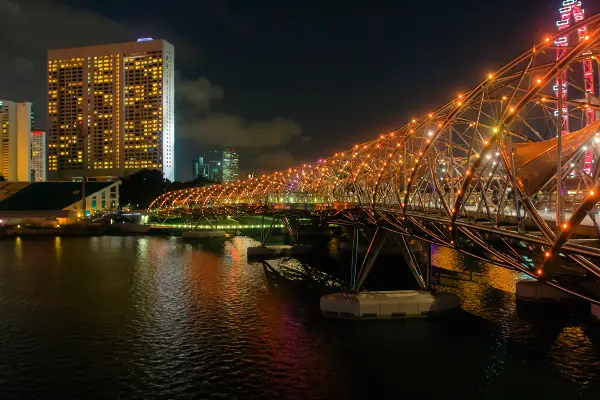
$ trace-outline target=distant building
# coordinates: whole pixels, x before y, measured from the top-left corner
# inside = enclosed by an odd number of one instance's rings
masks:
[[[192,175],[193,179],[197,179],[199,177],[203,175],[200,170],[200,168],[199,159],[194,159],[192,161],[192,165],[193,173]]]
[[[16,102],[0,100],[0,174],[8,181],[28,181],[31,179],[30,170],[30,155],[31,149],[30,144],[32,128],[31,127],[32,118],[31,103],[27,102]]]
[[[235,181],[239,179],[239,160],[238,153],[233,149],[227,149],[223,151],[223,182],[228,182]]]
[[[46,182],[46,162],[47,158],[46,149],[46,131],[35,130],[31,132],[30,143],[30,168],[29,166],[30,174],[30,181],[35,182]]]
[[[146,38],[134,42],[54,50],[48,51],[48,173],[51,180],[69,180],[87,178],[102,180],[129,175],[146,168],[161,170],[167,180],[174,181],[174,47],[166,41]]]
[[[221,151],[213,150],[203,153],[197,160],[193,160],[193,170],[194,178],[200,178],[216,182],[222,182],[223,178],[223,154]]]
[[[216,182],[223,182],[223,169],[221,161],[213,160],[204,161],[203,167],[203,171],[205,171],[205,176],[204,174],[205,179]]]

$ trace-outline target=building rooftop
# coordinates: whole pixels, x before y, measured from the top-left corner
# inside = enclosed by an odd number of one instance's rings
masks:
[[[73,58],[75,53],[80,53],[76,56],[94,56],[111,54],[117,51],[123,53],[145,51],[158,49],[163,47],[172,49],[173,45],[163,39],[155,39],[138,41],[134,39],[133,41],[127,42],[92,45],[74,47],[48,50],[48,56],[49,60],[57,60],[63,57]]]
[[[39,211],[62,210],[82,199],[82,182],[0,182],[0,211]],[[85,191],[86,197],[116,183],[117,182],[85,182]]]

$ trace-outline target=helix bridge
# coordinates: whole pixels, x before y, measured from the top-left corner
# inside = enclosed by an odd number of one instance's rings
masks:
[[[321,224],[337,224],[371,231],[371,248],[377,248],[382,239],[391,235],[401,242],[414,238],[450,248],[496,265],[521,272],[566,292],[600,305],[600,220],[600,100],[596,94],[598,58],[600,54],[600,13],[545,38],[496,71],[485,74],[481,83],[470,91],[453,95],[451,101],[434,111],[410,120],[400,128],[312,163],[244,180],[165,193],[150,204],[149,211],[154,215],[200,219],[216,215],[266,215],[286,221],[295,218],[309,218]],[[562,38],[570,36],[580,37],[569,45]],[[364,282],[362,270],[355,288]]]

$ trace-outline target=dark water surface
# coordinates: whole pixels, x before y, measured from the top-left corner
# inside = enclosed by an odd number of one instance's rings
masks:
[[[339,321],[322,319],[318,311],[319,295],[337,290],[335,280],[320,270],[293,260],[274,261],[267,270],[261,263],[247,263],[244,249],[254,241],[245,238],[205,243],[192,243],[173,238],[145,237],[99,237],[91,238],[20,239],[0,241],[0,398],[63,398],[100,399],[129,398],[185,398],[270,399],[347,398],[530,399],[600,398],[600,326],[583,318],[560,316],[545,309],[534,313],[545,318],[534,318],[516,311],[514,291],[518,273],[475,263],[448,249],[435,249],[434,264],[457,271],[465,264],[476,273],[442,276],[443,289],[460,295],[465,312],[451,318],[380,321]]]

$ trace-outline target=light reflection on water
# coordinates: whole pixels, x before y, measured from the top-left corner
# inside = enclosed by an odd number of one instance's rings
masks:
[[[498,329],[494,337],[493,352],[497,353],[492,359],[498,361],[489,365],[488,370],[491,374],[500,374],[504,373],[501,361],[504,355],[509,353],[511,346],[524,348],[529,352],[542,354],[543,367],[581,385],[581,389],[577,393],[586,393],[585,389],[590,385],[596,387],[600,382],[600,327],[594,324],[589,325],[579,320],[573,321],[557,315],[552,308],[534,308],[533,313],[541,312],[547,313],[544,317],[545,321],[519,318],[517,312],[515,291],[517,281],[529,278],[523,273],[501,268],[471,259],[450,249],[440,247],[433,250],[432,259],[434,265],[453,271],[463,271],[462,266],[475,273],[464,272],[461,280],[442,279],[443,290],[457,294],[461,299],[461,307],[468,312],[492,322]]]
[[[541,321],[518,317],[513,289],[521,274],[480,263],[446,248],[435,248],[432,255],[434,264],[454,274],[442,274],[442,290],[457,293],[467,314],[449,319],[354,322],[324,320],[318,313],[318,296],[340,289],[344,284],[327,269],[337,261],[321,254],[309,263],[289,258],[260,263],[246,261],[246,248],[258,242],[243,236],[224,241],[187,242],[177,238],[104,236],[87,238],[17,239],[0,243],[0,388],[16,397],[27,397],[162,398],[198,397],[257,398],[368,398],[385,390],[392,397],[429,394],[436,397],[493,398],[540,396],[559,398],[575,396],[597,398],[600,385],[600,343],[598,326],[549,316]],[[536,382],[525,388],[522,382]]]

